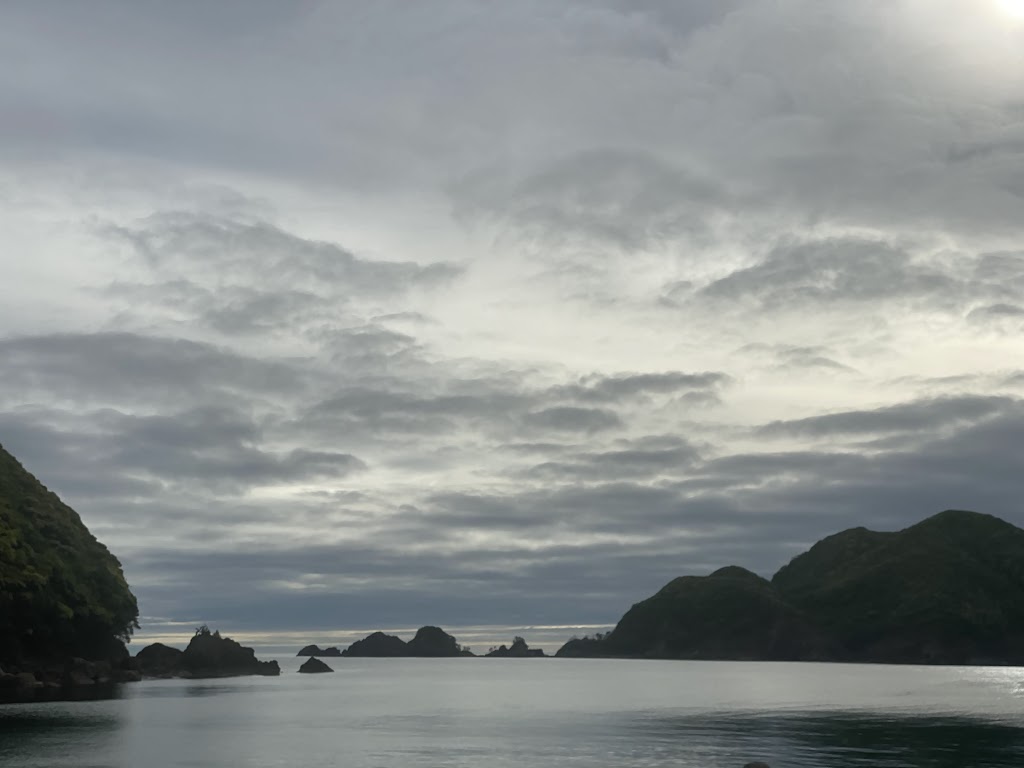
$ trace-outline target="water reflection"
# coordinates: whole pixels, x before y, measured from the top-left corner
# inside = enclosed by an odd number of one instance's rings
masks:
[[[1018,695],[1021,671],[880,669],[814,666],[591,664],[403,664],[399,661],[350,665],[347,673],[312,682],[299,675],[202,681],[149,681],[127,687],[126,700],[0,706],[0,768],[282,768],[379,768],[386,765],[407,768],[624,768],[737,768],[752,760],[763,760],[775,768],[1021,768],[1024,764],[1024,704]]]
[[[122,698],[126,695],[124,683],[109,683],[69,688],[55,688],[45,687],[32,690],[10,689],[0,691],[0,705],[4,705],[16,703],[31,703],[104,700]]]
[[[95,756],[110,750],[123,724],[118,703],[97,702],[8,705],[0,707],[0,765],[15,765],[21,768],[52,767],[85,768],[94,764],[89,761]]]
[[[184,695],[188,697],[210,697],[236,693],[247,690],[239,686],[227,684],[188,684],[184,690]],[[179,690],[178,695],[182,695]]]
[[[911,716],[896,714],[866,714],[857,712],[811,713],[798,712],[765,715],[728,713],[704,713],[696,716],[654,717],[635,723],[634,737],[663,744],[674,743],[680,746],[680,759],[693,761],[693,747],[703,750],[702,757],[712,764],[729,765],[728,759],[758,759],[790,768],[1005,768],[1024,765],[1024,729],[1013,724],[962,717]]]

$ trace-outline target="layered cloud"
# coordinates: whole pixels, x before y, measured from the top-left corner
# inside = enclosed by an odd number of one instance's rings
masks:
[[[895,529],[947,507],[975,508],[1021,523],[1014,447],[1024,435],[1019,335],[1024,323],[1024,243],[1019,236],[1024,148],[1017,75],[1024,67],[1024,33],[991,2],[641,2],[549,0],[475,8],[463,3],[279,3],[258,1],[188,7],[98,2],[54,12],[31,2],[8,3],[0,13],[0,44],[10,61],[0,78],[0,225],[7,235],[0,295],[0,442],[72,505],[124,562],[152,634],[203,621],[253,633],[419,625],[602,625],[670,578],[734,563],[768,574],[818,537],[852,525]]]

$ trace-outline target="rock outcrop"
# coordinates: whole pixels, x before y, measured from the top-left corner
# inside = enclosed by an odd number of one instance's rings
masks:
[[[146,647],[137,654],[135,661],[142,675],[156,677],[178,677],[194,679],[257,675],[276,676],[281,673],[277,661],[262,662],[255,658],[255,651],[204,627],[199,628],[184,652],[156,643]]]
[[[136,668],[146,677],[164,678],[180,676],[181,672],[184,668],[184,651],[157,642],[142,648],[135,656]]]

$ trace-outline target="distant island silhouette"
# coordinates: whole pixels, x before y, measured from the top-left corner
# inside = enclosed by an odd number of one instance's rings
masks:
[[[308,645],[301,649],[296,655],[300,657],[304,656],[319,657],[340,657],[343,653],[336,647],[330,647],[322,649],[316,644]]]
[[[546,658],[546,655],[542,649],[531,649],[522,637],[516,636],[510,646],[501,645],[496,648],[492,648],[486,655],[487,657],[508,658]]]
[[[336,646],[323,649],[314,644],[303,647],[296,655],[315,657],[425,658],[476,657],[470,649],[459,644],[455,638],[439,627],[427,625],[420,628],[408,643],[397,636],[377,631],[353,643],[341,652]],[[542,649],[531,649],[523,638],[516,636],[510,646],[503,645],[489,650],[484,657],[529,658],[547,658]]]
[[[340,654],[346,657],[408,657],[437,658],[467,656],[474,655],[467,649],[462,647],[453,636],[436,626],[427,625],[420,628],[409,642],[405,642],[401,638],[381,632],[374,632],[363,639],[355,642]]]
[[[948,510],[898,532],[884,533],[858,527],[827,537],[785,565],[770,581],[739,566],[725,566],[706,576],[681,576],[630,608],[609,633],[569,640],[554,654],[560,658],[629,658],[758,661],[823,661],[916,664],[1024,665],[1024,604],[1017,598],[1024,588],[1024,530],[993,516],[968,511]],[[377,631],[340,652],[341,656],[389,657],[473,655],[437,627],[423,627],[411,642]],[[491,649],[487,657],[535,658],[545,656],[517,636],[511,645]]]

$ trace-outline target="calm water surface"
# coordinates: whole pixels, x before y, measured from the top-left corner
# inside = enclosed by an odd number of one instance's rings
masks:
[[[909,767],[960,768],[1019,768],[1024,765],[1024,669],[582,660],[408,660],[330,659],[335,675],[297,675],[298,659],[283,659],[281,678],[244,678],[216,681],[150,681],[123,687],[123,698],[93,702],[0,706],[0,766],[26,768],[313,768],[466,767],[624,767],[737,768],[748,760],[764,759],[775,768]]]

